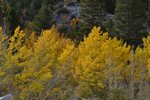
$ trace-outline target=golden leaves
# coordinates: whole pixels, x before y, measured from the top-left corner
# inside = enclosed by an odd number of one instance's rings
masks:
[[[79,46],[75,46],[75,43],[69,39],[64,38],[59,34],[55,28],[48,30],[43,31],[39,38],[34,38],[36,37],[34,33],[31,34],[29,38],[27,38],[25,32],[20,30],[19,26],[15,31],[14,35],[9,39],[9,45],[3,53],[4,54],[2,57],[2,49],[4,45],[2,45],[2,40],[0,40],[0,58],[2,58],[3,62],[0,67],[0,79],[2,82],[2,84],[10,84],[6,90],[11,90],[14,94],[18,94],[16,97],[23,99],[26,97],[37,98],[41,96],[42,94],[48,96],[53,96],[53,93],[58,93],[59,90],[63,92],[59,93],[64,96],[66,91],[71,91],[70,87],[75,95],[80,96],[84,98],[88,98],[95,92],[99,93],[103,91],[107,85],[112,87],[122,81],[131,81],[127,80],[130,75],[131,68],[133,63],[135,68],[134,75],[135,81],[140,80],[143,72],[146,72],[145,78],[147,74],[150,76],[150,37],[143,39],[144,43],[144,48],[138,47],[135,52],[132,53],[131,47],[116,38],[110,38],[107,33],[102,32],[100,28],[94,27],[88,37],[84,37],[84,41],[80,42]],[[0,39],[6,37],[1,34]],[[10,91],[4,91],[7,93]],[[148,70],[148,72],[145,71]]]

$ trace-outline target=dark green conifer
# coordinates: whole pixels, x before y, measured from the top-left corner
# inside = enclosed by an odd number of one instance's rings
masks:
[[[83,23],[84,30],[87,32],[94,26],[101,26],[101,27],[103,26],[105,21],[104,19],[105,19],[104,4],[104,0],[82,0],[80,1],[81,7],[81,20]]]
[[[146,29],[145,25],[146,21],[146,7],[147,9],[146,2],[143,0],[116,0],[115,18],[114,23],[114,31],[115,29],[114,33],[117,33],[117,36],[122,38],[129,43],[133,45],[137,45],[141,44],[142,40],[142,37],[146,35],[144,32],[145,28]]]
[[[53,9],[52,4],[51,2],[50,4],[48,0],[43,0],[42,6],[41,7],[38,11],[37,15],[35,15],[33,22],[33,27],[34,31],[38,34],[44,29],[50,28],[52,24],[53,13]]]

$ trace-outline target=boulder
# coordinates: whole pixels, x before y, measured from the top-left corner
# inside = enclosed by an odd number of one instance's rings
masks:
[[[14,100],[12,95],[11,94],[7,94],[9,95],[6,95],[2,97],[0,97],[0,100]]]

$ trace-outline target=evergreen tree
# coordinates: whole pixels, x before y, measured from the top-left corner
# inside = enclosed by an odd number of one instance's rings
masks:
[[[41,7],[38,11],[33,20],[33,27],[34,31],[36,31],[38,35],[43,29],[46,29],[51,27],[53,23],[53,19],[54,13],[56,7],[55,6],[62,0],[56,0],[58,1],[54,0],[43,0],[42,3]]]
[[[33,28],[35,32],[36,30],[37,34],[41,33],[39,32],[42,31],[42,29],[46,29],[50,27],[52,24],[53,9],[52,4],[47,2],[49,1],[47,0],[43,0],[42,7],[38,10],[38,14],[36,15],[35,16],[33,22]]]
[[[129,43],[135,45],[137,45],[141,43],[142,39],[141,38],[146,34],[143,34],[145,29],[144,25],[146,21],[145,18],[146,20],[146,2],[142,0],[116,0],[115,18],[114,23],[114,29],[118,36],[122,38]]]
[[[104,0],[105,6],[105,10],[109,13],[114,14],[115,8],[115,1],[117,0]]]
[[[5,34],[12,35],[14,30],[15,30],[16,27],[20,25],[21,27],[21,21],[22,17],[23,13],[22,15],[23,10],[22,6],[23,2],[22,1],[14,0],[2,0],[0,1],[1,5],[0,5],[2,10],[2,12],[1,10],[3,16],[2,17],[2,21],[3,25],[2,25],[4,29],[3,29],[5,33]]]
[[[104,1],[102,0],[82,0],[80,1],[81,7],[81,19],[83,22],[83,26],[85,29],[83,30],[89,31],[94,25],[99,26],[103,26],[104,19],[105,15],[104,10]]]
[[[30,8],[29,12],[30,20],[33,20],[34,16],[35,15],[36,15],[38,11],[41,7],[42,1],[44,0],[32,0],[32,2],[30,4]]]
[[[147,14],[148,18],[148,22],[147,20],[148,26],[149,29],[150,27],[150,0],[148,0],[148,16]]]

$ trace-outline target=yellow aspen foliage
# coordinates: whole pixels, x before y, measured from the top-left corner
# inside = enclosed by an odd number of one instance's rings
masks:
[[[67,60],[72,60],[72,58],[69,58],[75,55],[73,54],[75,47],[75,45],[73,44],[69,44],[67,45],[66,46],[63,50],[63,53],[60,55],[59,59],[61,62],[65,62]]]
[[[2,29],[0,26],[0,48],[1,52],[0,50],[0,56],[1,56],[3,52],[1,51],[3,51],[4,43],[4,42],[7,37],[3,34]]]
[[[131,93],[132,97],[133,98],[136,92],[134,90],[138,85],[139,92],[138,90],[137,96],[139,99],[143,99],[144,100],[145,98],[149,98],[147,93],[149,88],[149,85],[147,85],[149,81],[149,67],[148,63],[150,62],[148,62],[150,58],[149,53],[150,55],[150,40],[148,36],[147,38],[145,38],[143,39],[144,43],[144,47],[143,48],[139,47],[138,46],[134,52],[132,49],[130,57],[129,71],[128,69],[129,74],[128,72],[130,83],[130,87],[132,91]]]
[[[76,61],[78,55],[77,51],[77,47],[75,47],[75,45],[73,42],[69,44],[66,44],[66,46],[63,50],[63,51],[60,56],[58,60],[59,60],[59,65],[57,66],[59,66],[58,70],[59,70],[58,74],[62,83],[63,83],[63,86],[60,85],[59,88],[60,86],[61,91],[64,91],[60,94],[63,95],[64,98],[67,97],[68,94],[72,94],[74,93],[74,89],[76,88],[74,88],[76,84],[76,82],[74,78],[75,71]]]
[[[150,76],[150,36],[148,36],[148,37],[143,39],[144,43],[144,52],[145,52],[147,56],[147,60],[148,66],[147,64],[148,74],[149,78]]]
[[[4,56],[5,44],[5,40],[7,37],[3,34],[2,29],[0,26],[0,77],[1,77],[6,74],[5,73],[3,70],[4,68],[3,69],[4,63]]]
[[[134,75],[135,79],[135,81],[139,81],[141,78],[144,79],[145,79],[147,68],[147,61],[148,61],[146,52],[144,52],[144,50],[142,48],[138,47],[137,48],[134,55],[132,59],[134,60],[133,64],[134,62],[135,75],[134,73],[135,77]]]
[[[77,63],[75,69],[75,78],[77,79],[78,83],[84,85],[88,86],[86,89],[93,91],[99,91],[99,93],[103,90],[105,86],[104,82],[107,80],[109,81],[108,85],[111,85],[111,87],[115,85],[118,85],[119,81],[124,79],[126,73],[125,68],[126,68],[129,57],[130,51],[130,46],[128,46],[115,38],[112,39],[108,37],[108,33],[104,33],[98,28],[94,27],[93,29],[87,38],[85,37],[83,42],[81,42],[78,48],[78,54]],[[80,88],[82,87],[80,86],[79,86]]]
[[[37,36],[33,31],[30,35],[26,35],[25,37],[26,37],[25,45],[28,47],[26,48],[33,49],[34,44],[36,41],[38,37]]]
[[[88,37],[84,37],[83,42],[82,40],[78,46],[72,40],[62,37],[54,27],[50,29],[43,31],[40,36],[36,36],[34,33],[27,35],[22,29],[21,31],[19,26],[15,31],[13,35],[8,39],[6,37],[2,32],[2,30],[0,27],[0,95],[5,95],[11,93],[16,100],[64,100],[81,99],[85,100],[90,99],[109,99],[114,98],[122,93],[126,94],[129,89],[134,99],[134,95],[139,97],[146,94],[146,92],[149,88],[146,87],[145,84],[149,84],[150,70],[150,37],[143,39],[144,43],[144,48],[138,47],[134,50],[132,50],[130,45],[128,45],[121,40],[118,40],[115,36],[114,38],[110,38],[107,32],[102,32],[100,27],[94,27]],[[77,22],[72,19],[72,26]],[[122,88],[123,92],[120,92]],[[146,91],[145,86],[147,89]]]
[[[8,61],[7,61],[5,66],[10,67],[14,66],[18,66],[19,67],[18,65],[20,61],[19,58],[18,53],[23,46],[24,42],[24,38],[25,34],[22,29],[20,32],[20,27],[16,28],[16,29],[13,36],[11,37],[10,37],[8,45],[9,46],[6,51],[6,56],[5,56]],[[21,56],[20,58],[22,59]]]
[[[80,88],[81,88],[80,85],[84,86],[85,85],[89,87],[84,88],[87,89],[91,91],[93,90],[100,91],[104,88],[103,80],[104,82],[104,77],[101,71],[102,71],[104,67],[102,66],[103,64],[103,58],[101,56],[101,47],[102,43],[106,41],[108,38],[108,33],[104,33],[103,35],[99,28],[94,27],[93,29],[87,38],[85,37],[83,42],[81,42],[78,48],[78,56],[77,63],[75,69],[75,77],[78,82]],[[87,94],[89,97],[89,94],[87,93],[84,94],[86,95],[82,97],[87,97]],[[84,93],[84,89],[83,90]]]
[[[49,67],[58,59],[57,57],[62,53],[63,49],[67,43],[68,41],[68,44],[70,40],[65,39],[60,36],[59,35],[59,34],[55,28],[50,29],[52,30],[46,30],[42,32],[42,37],[41,35],[35,44],[34,47],[34,52],[33,50],[35,58],[34,61],[35,59],[37,60],[37,64],[36,64],[39,68],[42,67]]]
[[[127,70],[126,72],[127,67],[126,69],[128,63],[127,63],[129,58],[130,50],[130,46],[126,46],[128,45],[122,43],[122,41],[120,41],[115,38],[112,39],[110,38],[102,45],[101,50],[102,48],[102,52],[101,52],[103,56],[104,61],[104,65],[102,66],[105,66],[105,75],[103,76],[107,76],[104,78],[109,80],[108,81],[109,88],[112,88],[118,85],[119,85],[119,83],[125,79],[127,72],[126,74]]]
[[[52,72],[53,73],[56,71],[51,69],[56,69],[57,67],[58,62],[58,58],[63,51],[63,50],[66,46],[68,44],[72,43],[69,39],[65,39],[61,37],[55,28],[54,27],[50,30],[47,30],[43,31],[40,37],[36,40],[34,44],[33,49],[32,57],[28,63],[28,68],[24,69],[24,70],[21,76],[21,79],[25,79],[30,80],[27,82],[30,82],[27,87],[30,89],[26,89],[24,88],[22,93],[20,94],[23,95],[31,96],[38,98],[38,95],[42,93],[42,94],[46,96],[50,93],[46,92],[47,90],[46,90],[51,83],[51,78],[53,78]],[[33,93],[35,94],[37,95],[33,95]],[[34,80],[31,79],[34,78]],[[35,87],[36,85],[37,87],[37,88]],[[44,90],[45,92],[43,92]],[[28,92],[29,91],[31,92]]]
[[[11,37],[9,41],[9,44],[7,40],[4,42],[2,42],[6,44],[4,45],[1,44],[2,48],[6,49],[4,50],[3,51],[3,66],[1,66],[0,70],[2,67],[3,72],[5,73],[3,77],[2,75],[0,78],[1,79],[1,83],[0,85],[3,87],[0,87],[4,90],[2,91],[9,92],[10,88],[12,92],[13,91],[16,89],[16,88],[14,84],[16,84],[15,81],[16,83],[15,79],[15,75],[21,72],[21,69],[16,67],[18,66],[16,65],[20,64],[17,62],[19,62],[18,58],[15,54],[15,52],[16,52],[21,48],[22,44],[20,41],[16,41],[18,38],[18,40],[22,40],[22,37],[24,36],[21,36],[22,34],[19,35],[20,32],[19,27],[15,32],[14,36]]]
[[[20,27],[16,28],[16,29],[13,36],[10,38],[9,42],[9,46],[8,50],[12,52],[10,52],[11,54],[17,52],[17,49],[18,51],[23,44],[24,40],[25,39],[23,39],[25,35],[22,29],[20,32]]]
[[[21,84],[25,81],[20,81],[20,79],[19,78],[22,73],[23,69],[27,66],[27,60],[29,59],[30,55],[30,49],[29,51],[25,45],[24,46],[25,40],[25,34],[22,29],[21,31],[19,26],[15,31],[13,36],[9,38],[8,45],[8,46],[4,53],[5,61],[4,63],[5,71],[6,74],[3,80],[2,81],[3,85],[4,83],[5,85],[8,89],[9,92],[10,88],[13,92],[15,96],[15,98],[18,98],[19,94],[17,92],[21,90],[21,88],[20,87],[24,84]]]
[[[10,61],[10,65],[12,62],[14,64],[18,64],[19,63],[19,59],[17,53],[18,55],[19,50],[23,47],[24,39],[24,35],[25,35],[22,29],[21,31],[19,26],[17,29],[16,27],[16,29],[13,36],[9,38],[9,42],[8,40],[9,44],[8,42],[8,47],[6,51],[6,59]]]

